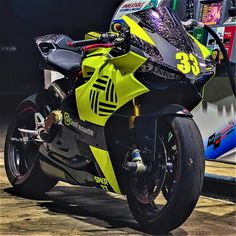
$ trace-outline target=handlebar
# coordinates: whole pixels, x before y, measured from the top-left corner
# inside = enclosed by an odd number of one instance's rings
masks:
[[[67,45],[70,47],[80,47],[87,46],[95,44],[98,45],[100,43],[104,45],[105,44],[111,43],[115,41],[119,36],[114,34],[105,33],[101,35],[101,37],[94,39],[85,40],[73,41],[68,42]]]

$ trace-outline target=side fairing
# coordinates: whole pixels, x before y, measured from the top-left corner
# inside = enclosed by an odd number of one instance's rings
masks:
[[[147,88],[134,77],[134,73],[147,59],[131,51],[124,55],[117,57],[108,59],[109,50],[105,49],[99,49],[87,55],[89,56],[84,59],[82,66],[83,74],[88,80],[85,84],[77,88],[75,92],[77,107],[80,119],[98,126],[102,128],[105,126],[108,119],[115,111],[134,98],[149,91]],[[104,146],[103,150],[96,145],[92,146],[90,143],[90,148],[96,161],[103,174],[103,178],[96,178],[99,182],[100,180],[106,184],[100,184],[100,187],[109,192],[109,186],[111,186],[113,192],[117,193],[121,193],[116,176],[108,150]],[[105,136],[96,138],[100,139],[105,140]]]
[[[108,151],[104,150],[94,147],[90,146],[90,148],[100,168],[103,173],[104,177],[105,177],[109,184],[112,188],[114,192],[120,194],[121,192],[115,175],[111,161]],[[106,190],[106,186],[102,186],[103,189]]]
[[[133,74],[147,59],[133,52],[130,52],[119,57],[108,59],[104,56],[94,56],[84,59],[83,64],[83,72],[86,77],[90,74],[92,75],[88,82],[76,89],[76,97],[77,107],[80,119],[101,126],[105,126],[106,122],[114,112],[134,98],[149,91],[146,87],[135,78]]]

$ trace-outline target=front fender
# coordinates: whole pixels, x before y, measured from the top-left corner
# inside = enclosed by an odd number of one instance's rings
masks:
[[[193,116],[190,111],[183,107],[183,106],[176,104],[169,104],[164,106],[163,106],[153,112],[149,112],[141,115],[139,116],[140,118],[148,116],[151,117],[156,116],[154,117],[169,116],[182,116],[193,117]]]

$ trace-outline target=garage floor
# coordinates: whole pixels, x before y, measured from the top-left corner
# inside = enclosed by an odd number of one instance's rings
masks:
[[[124,197],[118,195],[106,193],[101,190],[77,187],[66,185],[60,182],[55,188],[48,193],[37,198],[39,199],[28,199],[15,195],[12,189],[8,183],[3,168],[3,161],[1,157],[0,162],[0,204],[0,235],[95,235],[144,235],[141,229],[131,216],[129,209]],[[193,213],[186,223],[168,235],[236,235],[236,207],[234,203],[202,196],[199,201]]]
[[[37,199],[24,198],[16,195],[7,180],[3,165],[3,144],[8,120],[8,116],[0,113],[0,235],[99,235],[146,235],[132,217],[127,204],[125,198],[121,196],[101,191],[96,189],[77,187],[58,182],[60,183],[48,193],[38,197]],[[169,234],[170,235],[236,235],[236,205],[231,201],[213,198],[208,194],[209,197],[201,196],[197,206],[191,216],[184,225]],[[207,164],[208,166],[208,171],[212,173],[218,173],[223,170],[226,176],[229,173],[235,173],[235,166],[223,166],[211,162]]]

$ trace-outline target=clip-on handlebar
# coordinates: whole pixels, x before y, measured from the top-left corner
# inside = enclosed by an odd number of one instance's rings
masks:
[[[121,32],[119,35],[110,33],[106,33],[102,34],[100,38],[86,40],[72,41],[67,42],[67,46],[74,48],[79,47],[81,47],[82,51],[86,51],[95,48],[104,47],[102,48],[121,47],[126,50],[125,51],[129,50],[130,46],[130,31],[128,28],[128,30]]]

